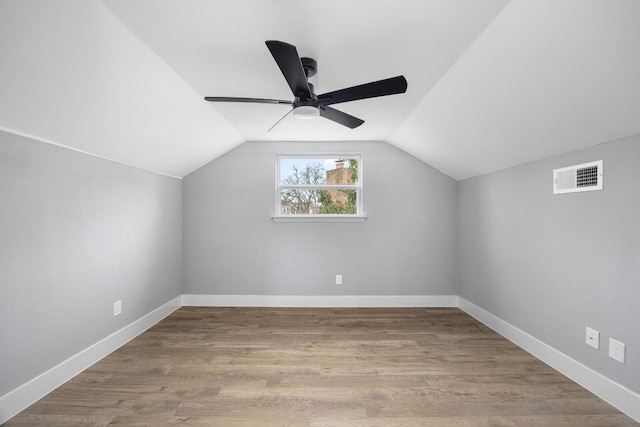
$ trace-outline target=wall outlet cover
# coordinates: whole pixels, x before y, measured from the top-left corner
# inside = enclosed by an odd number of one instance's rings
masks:
[[[588,327],[586,327],[586,336],[585,340],[586,344],[592,347],[597,350],[599,349],[599,332],[595,330]]]
[[[614,339],[610,338],[609,341],[609,357],[610,357],[622,363],[625,363],[625,344]]]
[[[113,307],[113,315],[114,317],[120,315],[122,310],[121,305],[121,300],[117,300],[119,301],[114,302]]]

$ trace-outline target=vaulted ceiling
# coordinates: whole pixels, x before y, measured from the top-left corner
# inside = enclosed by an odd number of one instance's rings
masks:
[[[640,0],[619,0],[285,0],[0,0],[0,130],[21,134],[149,170],[181,177],[248,140],[384,140],[458,180],[640,133]],[[300,120],[289,115],[272,130],[267,130],[291,109],[287,105],[206,103],[203,96],[227,96],[292,99],[291,92],[265,44],[265,40],[281,40],[296,46],[300,55],[316,59],[319,73],[312,79],[318,94],[402,74],[408,81],[407,93],[340,104],[335,107],[366,122],[353,130],[324,119]]]

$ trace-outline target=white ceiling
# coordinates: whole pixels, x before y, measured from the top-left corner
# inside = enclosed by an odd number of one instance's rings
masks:
[[[247,140],[385,140],[458,180],[592,145],[640,133],[640,0],[511,0],[231,0],[0,0],[0,129],[38,138],[141,168],[181,177]],[[263,41],[273,39],[295,44],[300,54],[318,60],[318,75],[312,79],[318,94],[402,74],[408,79],[408,93],[335,105],[337,109],[366,120],[362,126],[352,130],[323,119],[301,121],[289,115],[270,132],[266,131],[291,108],[283,105],[206,103],[203,96],[229,96],[292,99],[291,92]]]

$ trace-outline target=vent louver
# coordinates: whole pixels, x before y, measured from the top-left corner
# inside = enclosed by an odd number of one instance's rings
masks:
[[[597,161],[553,170],[553,190],[554,194],[559,194],[588,191],[601,190],[603,186],[603,160]]]

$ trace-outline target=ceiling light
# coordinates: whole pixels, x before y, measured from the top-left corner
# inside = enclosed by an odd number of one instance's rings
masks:
[[[308,106],[298,106],[294,108],[292,113],[296,118],[307,119],[311,119],[319,116],[320,114],[318,107]]]

